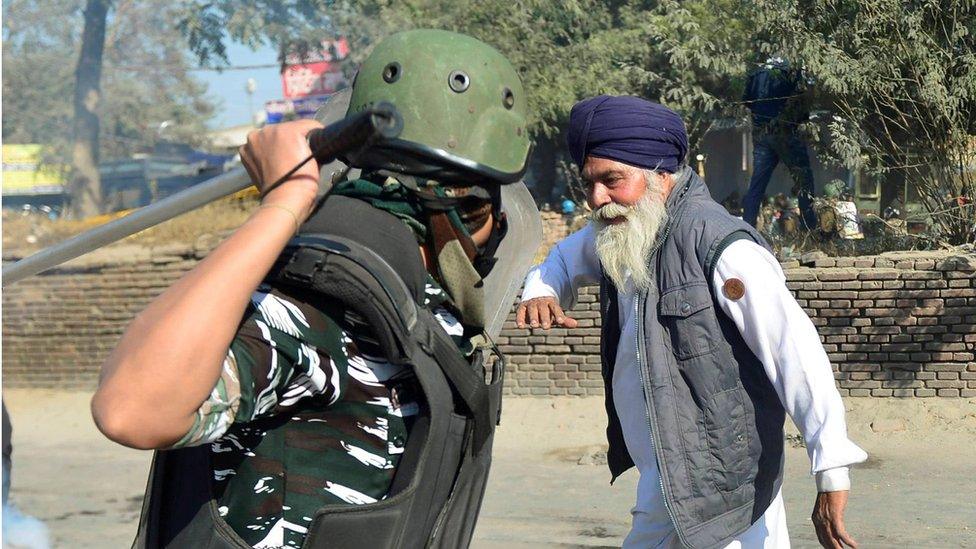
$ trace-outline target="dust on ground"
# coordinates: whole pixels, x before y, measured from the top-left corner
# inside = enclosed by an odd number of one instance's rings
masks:
[[[220,199],[126,238],[122,243],[149,246],[176,243],[194,243],[201,235],[208,234],[214,235],[223,234],[240,226],[251,214],[258,205],[258,195],[256,190],[251,188]],[[5,256],[21,257],[58,243],[83,232],[119,218],[130,211],[120,212],[78,220],[62,218],[52,219],[40,213],[24,213],[17,210],[4,209],[2,213],[2,245]]]
[[[504,402],[503,419],[496,436],[492,472],[472,548],[503,549],[574,547],[619,547],[628,530],[637,474],[631,470],[610,486],[605,461],[603,400],[598,398],[509,398]],[[976,399],[846,399],[850,437],[868,451],[872,459],[853,470],[853,491],[847,515],[848,529],[863,547],[976,547]],[[92,424],[88,409],[89,393],[8,388],[3,394],[13,422],[14,449],[11,499],[25,513],[41,518],[50,526],[54,547],[79,548],[128,547],[135,532],[151,454],[118,446],[102,438]],[[805,450],[795,436],[787,446],[787,465],[784,491],[791,537],[795,548],[818,547],[809,517],[816,492]]]

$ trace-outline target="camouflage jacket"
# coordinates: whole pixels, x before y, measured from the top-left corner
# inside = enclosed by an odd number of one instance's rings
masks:
[[[300,547],[317,508],[331,504],[365,504],[386,498],[413,419],[422,404],[411,369],[389,364],[359,338],[301,296],[264,286],[257,289],[224,361],[222,374],[207,401],[199,408],[194,425],[175,447],[210,444],[214,491],[220,515],[246,543],[254,547]],[[461,345],[464,329],[451,311],[447,294],[428,276],[426,303],[449,334]]]

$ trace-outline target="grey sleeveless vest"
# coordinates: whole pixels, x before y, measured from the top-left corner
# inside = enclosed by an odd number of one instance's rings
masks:
[[[668,510],[682,544],[693,548],[723,547],[763,515],[782,484],[785,412],[759,361],[745,343],[731,319],[719,311],[710,287],[714,264],[724,248],[737,239],[750,239],[768,248],[763,238],[750,226],[728,214],[722,206],[712,200],[703,181],[687,167],[675,175],[676,185],[667,200],[669,219],[649,260],[657,276],[651,290],[637,297],[638,358],[644,389],[646,408]],[[601,282],[602,356],[608,422],[608,464],[614,479],[633,465],[613,402],[612,379],[620,333],[617,291],[605,276]],[[747,287],[745,291],[763,291]]]

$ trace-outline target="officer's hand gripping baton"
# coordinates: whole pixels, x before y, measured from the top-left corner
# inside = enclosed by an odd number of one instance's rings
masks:
[[[235,169],[189,188],[153,204],[146,206],[127,216],[94,228],[2,268],[2,285],[6,286],[22,279],[45,271],[65,262],[248,187],[252,182],[243,168]],[[341,157],[353,158],[381,140],[396,138],[403,129],[402,118],[391,103],[379,103],[366,110],[346,117],[323,128],[311,131],[308,138],[312,155],[266,189],[265,193],[283,182],[302,165],[313,158],[321,165]]]

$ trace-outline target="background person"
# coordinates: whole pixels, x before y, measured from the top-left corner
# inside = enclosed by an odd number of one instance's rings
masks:
[[[808,82],[799,70],[791,68],[787,62],[778,56],[768,60],[748,76],[743,100],[752,113],[753,129],[753,172],[748,189],[743,199],[744,221],[755,227],[758,213],[773,171],[781,160],[786,165],[794,182],[793,194],[798,197],[804,226],[808,231],[818,227],[812,200],[815,191],[814,180],[807,147],[799,133],[799,125],[809,120],[809,109],[806,100]]]

